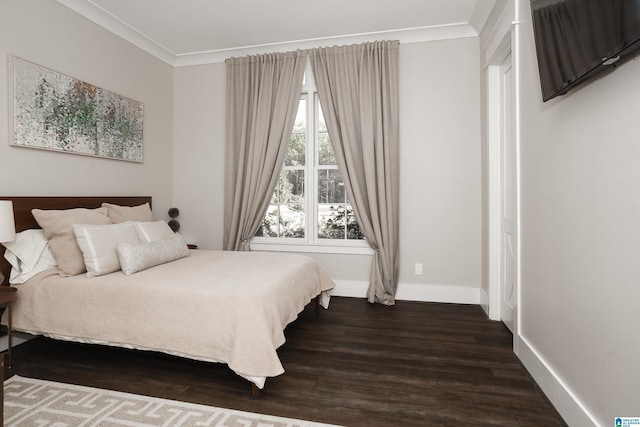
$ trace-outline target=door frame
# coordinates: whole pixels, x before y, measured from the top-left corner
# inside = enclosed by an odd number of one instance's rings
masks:
[[[501,76],[501,66],[507,58],[511,54],[511,65],[514,71],[514,76],[511,105],[513,109],[512,113],[514,130],[514,147],[516,151],[516,163],[514,167],[516,178],[515,186],[516,190],[515,235],[517,244],[516,271],[516,305],[513,318],[514,326],[514,350],[517,350],[517,340],[519,328],[520,272],[520,220],[519,215],[520,209],[519,154],[519,137],[517,93],[516,51],[513,47],[514,39],[514,34],[511,28],[491,53],[487,61],[487,163],[488,245],[488,301],[487,314],[491,320],[502,320],[501,309],[502,291],[501,287],[503,270],[502,259],[503,244],[502,239],[502,223],[503,187],[501,165],[503,129],[501,113],[502,101]]]

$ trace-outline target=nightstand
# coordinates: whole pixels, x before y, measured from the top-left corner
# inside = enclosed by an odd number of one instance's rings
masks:
[[[8,286],[0,286],[0,305],[7,304],[8,316],[8,340],[7,361],[6,365],[10,370],[12,361],[12,303],[16,300],[17,296],[17,288]]]

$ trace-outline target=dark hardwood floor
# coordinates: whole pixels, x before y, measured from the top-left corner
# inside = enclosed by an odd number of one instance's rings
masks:
[[[561,426],[566,425],[512,352],[512,336],[502,323],[489,321],[479,306],[429,303],[398,302],[394,307],[372,305],[361,299],[333,298],[329,310],[315,314],[312,303],[286,331],[287,343],[278,351],[287,373],[268,380],[260,400],[251,400],[249,384],[231,372],[225,365],[200,362],[154,353],[65,342],[38,338],[16,347],[13,353],[13,368],[5,370],[5,378],[14,375],[64,382],[266,414],[351,426]]]

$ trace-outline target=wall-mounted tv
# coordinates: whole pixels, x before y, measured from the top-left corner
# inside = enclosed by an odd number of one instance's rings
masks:
[[[571,89],[610,67],[615,67],[619,60],[628,58],[631,53],[640,48],[640,0],[530,0],[536,49],[543,101],[547,101],[557,96],[565,94]]]

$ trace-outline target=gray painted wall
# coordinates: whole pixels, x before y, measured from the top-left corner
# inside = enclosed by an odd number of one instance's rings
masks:
[[[55,1],[27,0],[1,0],[0,5],[0,107],[0,195],[152,195],[157,218],[167,219],[166,212],[172,203],[173,181],[172,148],[173,108],[173,68],[85,19]],[[144,103],[144,164],[134,163],[12,146],[8,144],[8,122],[10,115],[8,109],[8,55],[14,55]]]
[[[582,405],[590,421],[602,426],[613,425],[614,416],[637,416],[640,412],[640,389],[637,382],[640,377],[638,303],[640,299],[640,194],[640,139],[638,135],[638,114],[640,110],[640,61],[633,60],[621,66],[614,72],[547,103],[541,101],[529,4],[528,0],[520,0],[520,33],[519,52],[521,108],[521,260],[522,266],[521,301],[521,335],[524,343],[533,350]],[[589,425],[578,421],[573,425]]]

